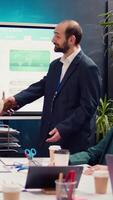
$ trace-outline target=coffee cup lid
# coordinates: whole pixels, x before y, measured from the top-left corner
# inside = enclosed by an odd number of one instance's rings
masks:
[[[20,192],[22,188],[18,185],[12,184],[5,184],[3,185],[2,186],[2,192]]]
[[[109,176],[109,172],[106,170],[95,170],[93,173],[94,176],[97,177],[108,177]]]
[[[60,154],[69,154],[69,150],[67,149],[58,149],[60,150],[55,150],[55,152],[53,153]]]
[[[60,145],[51,145],[50,147],[49,145],[49,150],[57,150],[61,149]]]

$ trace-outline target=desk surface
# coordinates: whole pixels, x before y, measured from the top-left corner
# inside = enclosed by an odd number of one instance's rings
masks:
[[[82,175],[78,188],[76,189],[76,193],[77,197],[84,197],[84,200],[86,199],[87,200],[108,200],[113,199],[113,197],[111,191],[110,180],[108,183],[108,189],[107,194],[103,195],[99,195],[95,194],[94,189],[94,185],[93,176],[90,176]],[[23,188],[24,186],[26,181],[27,171],[25,170],[17,172],[16,170],[15,170],[11,172],[7,172],[0,170],[3,172],[0,172],[0,186],[8,181],[12,182],[13,183],[21,185]],[[20,200],[41,200],[55,200],[55,195],[49,195],[45,194],[40,191],[36,191],[28,192],[24,191],[26,192],[21,192],[21,196]],[[18,162],[22,162],[26,163],[26,159],[20,158],[1,158],[2,160],[2,162],[0,162],[1,170],[3,166],[3,161],[9,163]],[[46,166],[47,164],[48,159],[43,159],[45,158],[41,159],[41,161],[44,165],[44,160]],[[0,192],[0,200],[2,200],[2,192]]]

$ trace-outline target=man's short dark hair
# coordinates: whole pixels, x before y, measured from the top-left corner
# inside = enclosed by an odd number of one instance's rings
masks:
[[[83,33],[82,29],[78,22],[71,20],[70,19],[69,24],[66,29],[65,32],[66,39],[67,39],[71,36],[74,35],[76,38],[76,44],[79,44],[81,40]]]

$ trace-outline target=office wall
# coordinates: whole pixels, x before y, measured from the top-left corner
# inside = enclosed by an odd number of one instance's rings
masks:
[[[104,46],[102,38],[102,34],[103,30],[102,29],[99,25],[99,21],[100,19],[98,15],[101,13],[105,12],[106,8],[106,0],[68,0],[70,1],[62,0],[53,1],[49,0],[14,0],[8,1],[10,0],[5,0],[0,2],[0,22],[14,22],[37,23],[46,23],[50,24],[51,23],[55,24],[62,20],[67,19],[75,19],[80,22],[81,26],[82,24],[84,34],[83,39],[81,45],[83,49],[87,54],[93,58],[95,62],[99,65],[102,74],[103,80],[103,95],[106,91],[107,87],[106,77],[104,72],[106,71],[107,67],[104,63],[105,63],[104,50]],[[21,128],[22,145],[23,149],[26,144],[26,137],[28,137],[29,142],[32,134],[33,141],[32,143],[33,145],[36,140],[38,145],[38,142],[36,138],[38,138],[39,134],[39,126],[35,123],[29,122],[25,123],[25,121],[21,121],[21,123],[17,121],[17,123],[15,123],[14,127],[17,126],[17,128],[24,126],[24,129],[26,126],[26,131],[23,132]],[[31,130],[29,133],[29,135],[27,134],[27,130]],[[29,125],[31,128],[29,129]],[[37,126],[38,128],[36,129]]]
[[[104,8],[105,0],[68,0],[70,1],[60,0],[55,1],[47,0],[40,0],[42,1],[36,0],[14,0],[8,1],[10,0],[5,0],[0,2],[0,21],[26,22],[41,23],[58,23],[60,19],[61,20],[65,19],[66,18],[71,18],[79,20],[82,22],[83,20],[85,23],[89,23],[93,24],[98,21],[97,16]]]
[[[109,34],[108,37],[108,48],[109,46],[108,51],[108,94],[109,98],[113,99],[113,49],[110,48],[112,44],[113,47],[113,34]],[[108,9],[109,11],[113,10],[113,0],[108,0]],[[111,30],[110,27],[108,31]]]

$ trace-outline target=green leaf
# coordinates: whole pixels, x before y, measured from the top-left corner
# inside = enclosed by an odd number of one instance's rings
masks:
[[[104,136],[105,136],[108,131],[113,125],[113,109],[112,104],[113,106],[113,101],[109,99],[108,100],[106,96],[105,95],[104,99],[100,98],[100,103],[97,109],[96,122],[96,130],[97,142]]]

